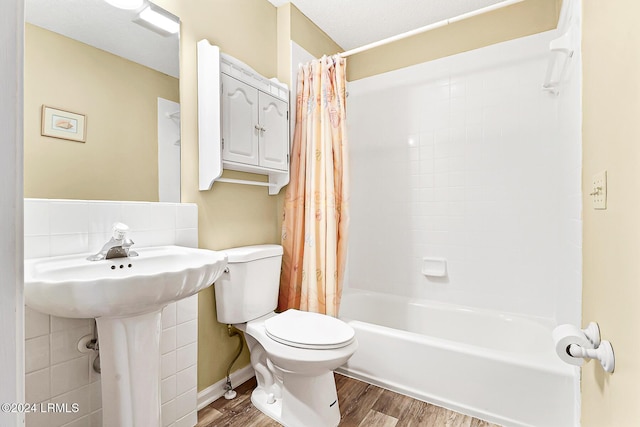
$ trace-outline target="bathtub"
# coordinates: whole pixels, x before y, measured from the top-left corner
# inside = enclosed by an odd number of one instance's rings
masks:
[[[556,426],[565,427],[578,425],[579,369],[561,362],[553,350],[551,331],[554,325],[549,322],[525,317],[369,292],[346,290],[341,302],[340,317],[355,329],[359,345],[357,352],[338,372],[427,402],[504,426]]]

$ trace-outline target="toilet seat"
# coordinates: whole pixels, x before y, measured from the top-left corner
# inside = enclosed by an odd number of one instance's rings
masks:
[[[325,315],[291,309],[267,319],[264,323],[266,333],[268,337],[282,344],[293,347],[307,349],[335,349],[345,347],[355,340],[355,332],[352,327],[339,319]]]

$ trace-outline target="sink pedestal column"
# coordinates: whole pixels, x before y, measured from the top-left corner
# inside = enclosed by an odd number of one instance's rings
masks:
[[[161,321],[161,309],[152,312],[129,317],[101,317],[96,319],[98,330],[100,350],[103,427],[161,427],[161,409],[160,382],[161,370],[160,339],[162,330]]]

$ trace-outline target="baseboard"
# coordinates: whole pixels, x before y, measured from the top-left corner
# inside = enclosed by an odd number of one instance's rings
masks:
[[[226,391],[224,387],[226,383],[226,378],[224,378],[219,381],[199,392],[197,396],[197,410],[200,410],[219,398],[223,396]],[[255,374],[254,370],[251,365],[247,365],[247,366],[236,371],[230,374],[230,379],[234,388],[252,378]]]

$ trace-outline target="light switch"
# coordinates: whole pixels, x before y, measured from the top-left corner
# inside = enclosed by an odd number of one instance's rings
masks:
[[[606,209],[607,195],[607,174],[606,170],[601,172],[594,175],[592,179],[593,185],[590,194],[592,198],[592,203],[593,209]]]

